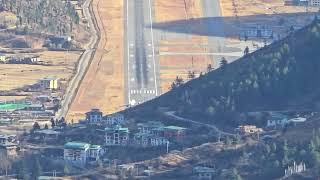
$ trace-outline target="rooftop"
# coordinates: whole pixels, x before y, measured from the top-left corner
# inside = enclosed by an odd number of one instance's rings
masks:
[[[110,127],[105,128],[105,131],[113,131],[118,130],[119,131],[123,131],[127,133],[129,133],[129,129],[127,128],[121,127],[120,125],[116,125],[118,126]]]
[[[187,129],[182,127],[176,126],[168,126],[164,127],[164,129],[173,130],[185,130]]]
[[[65,144],[64,147],[66,149],[77,149],[84,150],[90,147],[90,144],[81,142],[69,142]]]
[[[91,144],[90,149],[100,149],[102,147],[99,145],[92,145]]]

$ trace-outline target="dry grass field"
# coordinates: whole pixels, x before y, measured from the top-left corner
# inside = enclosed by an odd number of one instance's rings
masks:
[[[189,70],[198,73],[205,70],[208,64],[212,61],[209,57],[205,56],[176,55],[172,56],[164,55],[160,55],[160,73],[161,85],[162,93],[168,91],[171,84],[177,76],[181,77],[185,80],[187,80],[187,74]],[[195,18],[199,18],[203,16],[202,11],[201,1],[197,0],[155,0],[156,23],[162,22]],[[206,49],[199,45],[207,45],[207,39],[208,38],[194,35],[189,36],[179,37],[162,40],[159,45],[159,49],[160,53],[171,52],[185,53],[186,52],[206,52]]]
[[[84,113],[94,107],[100,108],[105,113],[111,113],[119,110],[124,103],[124,95],[123,48],[123,1],[93,0],[93,10],[97,18],[98,25],[101,31],[101,39],[97,48],[97,51],[87,72],[81,84],[78,92],[72,104],[67,116],[68,120],[74,119],[75,121],[84,116]]]
[[[62,79],[64,83],[72,77],[73,72],[75,69],[76,63],[82,52],[61,52],[49,51],[45,51],[40,53],[40,57],[43,61],[51,63],[53,65],[48,66],[17,64],[0,64],[0,90],[9,90],[13,89],[20,88],[26,85],[30,85],[34,84],[40,79],[47,76],[55,76]]]

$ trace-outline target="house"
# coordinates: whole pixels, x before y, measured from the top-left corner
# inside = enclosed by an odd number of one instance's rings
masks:
[[[101,146],[99,145],[90,145],[88,158],[90,159],[88,160],[95,161],[99,160],[102,154],[103,154],[103,150]]]
[[[140,133],[142,133],[153,134],[157,132],[157,130],[159,130],[165,126],[160,122],[154,121],[149,121],[145,123],[140,123],[137,125]]]
[[[118,125],[123,124],[123,123],[125,119],[124,115],[120,113],[113,113],[115,114],[107,115],[104,119],[106,120],[106,124],[109,125]]]
[[[169,140],[170,138],[180,141],[178,140],[183,140],[186,133],[186,128],[181,127],[177,126],[167,126],[163,128],[164,130],[164,137],[168,138]]]
[[[309,0],[309,6],[320,6],[320,0]]]
[[[86,161],[90,161],[94,160],[95,161],[99,159],[102,154],[102,149],[100,145],[91,145],[87,143],[79,142],[69,142],[64,145],[64,160],[67,162],[74,164],[80,165],[84,165],[88,162]]]
[[[280,113],[271,113],[270,117],[267,121],[267,126],[265,127],[270,128],[282,128],[288,124],[289,123],[288,118],[287,116]]]
[[[41,79],[39,83],[41,88],[44,89],[49,89],[53,90],[54,89],[58,89],[59,85],[59,82],[57,78],[55,77],[46,77],[42,79]]]
[[[4,54],[0,54],[0,62],[5,63],[6,61],[6,56]]]
[[[77,164],[82,165],[86,164],[89,152],[90,144],[81,142],[69,142],[64,145],[64,160],[68,162]]]
[[[40,129],[42,130],[38,130],[34,132],[34,134],[35,138],[40,139],[46,142],[47,141],[51,141],[55,140],[60,136],[61,132],[50,129]]]
[[[16,137],[15,135],[0,135],[0,152],[5,154],[7,157],[11,157],[12,158],[17,156],[17,148]]]
[[[32,56],[34,57],[30,57],[30,59],[32,63],[36,63],[41,61],[40,56]]]
[[[257,128],[256,126],[252,125],[241,125],[243,126],[239,126],[236,130],[238,132],[245,135],[249,134],[253,134],[263,132],[262,128]]]
[[[215,170],[213,168],[205,167],[198,166],[193,168],[193,172],[194,176],[198,179],[205,180],[212,180],[215,174]]]
[[[105,128],[106,147],[107,146],[112,146],[127,145],[129,141],[129,129],[127,128],[122,127],[119,125],[115,125],[117,126]]]
[[[140,132],[135,134],[133,139],[134,143],[134,144],[144,146],[142,147],[157,146],[166,146],[169,141],[164,137],[159,136],[147,133],[142,133]]]
[[[10,143],[0,144],[0,152],[5,154],[8,157],[13,158],[17,156],[17,145],[16,143],[12,143],[8,142]]]
[[[45,110],[43,105],[41,104],[33,104],[31,105],[30,105],[24,108],[24,110],[29,111],[44,111]]]
[[[95,108],[90,111],[84,114],[86,114],[86,121],[90,123],[95,123],[100,122],[102,121],[102,117],[103,113],[98,109]]]

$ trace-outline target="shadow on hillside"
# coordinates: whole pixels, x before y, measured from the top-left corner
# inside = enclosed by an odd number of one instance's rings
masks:
[[[233,17],[213,17],[195,18],[184,20],[180,20],[164,22],[156,23],[153,24],[153,28],[156,29],[168,32],[206,36],[221,37],[238,36],[242,30],[257,27],[263,27],[263,26],[267,29],[273,29],[287,31],[291,25],[298,29],[305,25],[309,24],[314,19],[315,13],[309,13],[288,13],[268,15],[256,15]],[[150,28],[150,25],[146,26]]]

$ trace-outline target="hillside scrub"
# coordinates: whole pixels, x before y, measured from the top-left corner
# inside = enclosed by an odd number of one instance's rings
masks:
[[[233,126],[239,125],[234,120],[234,115],[240,112],[270,109],[274,110],[289,106],[288,105],[291,101],[319,91],[320,86],[319,83],[315,83],[316,78],[320,76],[320,23],[317,18],[311,24],[300,30],[291,34],[283,40],[276,42],[253,53],[246,55],[242,58],[219,69],[212,71],[173,90],[154,100],[142,105],[142,107],[167,107],[178,112],[182,116],[186,116],[196,120],[201,119],[205,119],[210,122],[227,124]],[[138,106],[135,110],[139,110]]]

